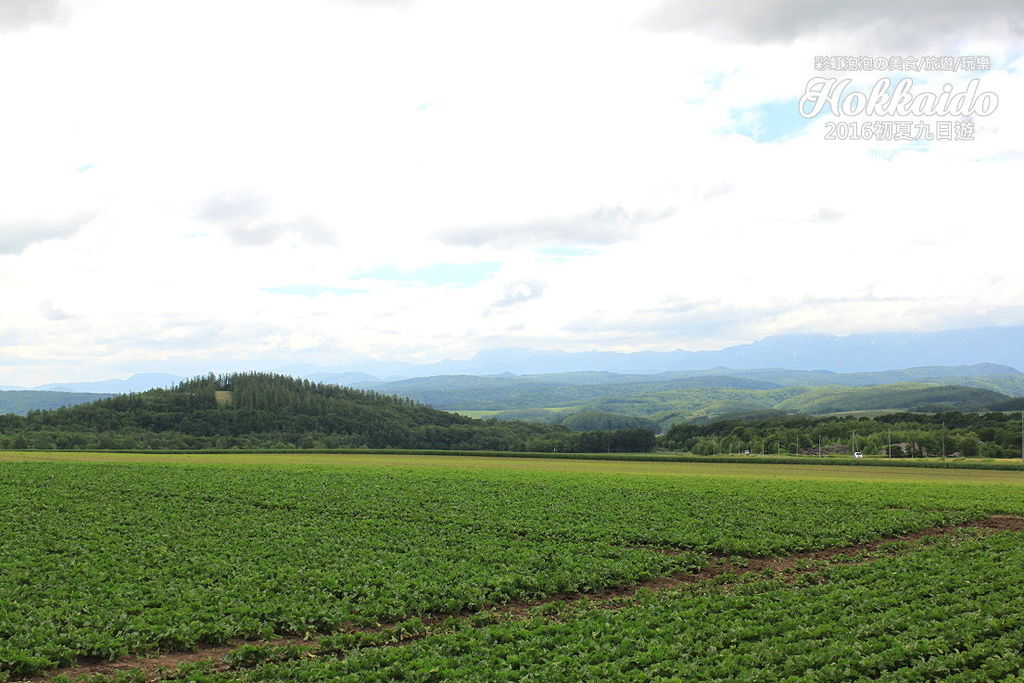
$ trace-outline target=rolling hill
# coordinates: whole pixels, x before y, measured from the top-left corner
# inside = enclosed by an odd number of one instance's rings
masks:
[[[846,375],[831,373],[778,370],[737,371],[738,376],[720,374],[724,368],[698,373],[664,373],[657,375],[615,375],[611,373],[559,373],[531,376],[442,376],[373,384],[377,390],[407,396],[442,409],[470,412],[478,416],[564,424],[576,413],[597,413],[645,418],[659,425],[662,429],[680,420],[771,410],[805,414],[823,414],[856,411],[908,411],[935,412],[946,410],[975,411],[988,409],[1009,400],[1012,393],[993,390],[1000,379],[1020,381],[1024,375],[1004,366],[972,366],[963,368],[915,368],[884,373]],[[934,378],[936,383],[909,382],[907,378]],[[993,373],[983,376],[972,374],[979,372]],[[827,385],[813,383],[832,380]]]
[[[172,389],[155,389],[135,394],[120,395],[82,405],[32,413],[27,416],[0,415],[0,448],[92,448],[115,449],[162,448],[338,448],[343,447],[561,451],[648,448],[653,444],[653,432],[637,429],[581,434],[559,425],[479,420],[428,407],[409,398],[323,384],[272,374],[243,373],[202,377],[180,383]]]
[[[56,391],[19,390],[0,391],[0,414],[6,414],[25,415],[32,410],[47,410],[90,402],[111,397],[110,393],[79,393]]]
[[[932,412],[954,411],[969,412],[983,410],[1008,399],[1006,395],[986,389],[951,386],[931,386],[920,384],[893,384],[873,387],[814,387],[790,399],[781,402],[772,407],[780,410],[811,414],[824,414],[850,411],[873,410]]]

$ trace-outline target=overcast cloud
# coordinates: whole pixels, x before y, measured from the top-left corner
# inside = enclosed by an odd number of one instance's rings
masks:
[[[4,95],[0,144],[0,386],[95,380],[147,371],[182,374],[304,363],[337,366],[361,357],[428,362],[502,346],[621,351],[718,348],[777,334],[940,330],[965,324],[1024,325],[1018,185],[1024,172],[1024,65],[1020,55],[1023,2],[918,0],[903,2],[742,1],[546,2],[298,0],[289,3],[236,0],[0,0],[0,90]],[[992,116],[974,118],[975,141],[825,140],[827,118],[803,120],[795,110],[819,54],[908,54],[927,44],[953,55],[991,55],[992,69],[973,73],[915,73],[915,89],[937,91],[945,81],[975,77],[1000,100]],[[867,88],[879,74],[858,74]]]
[[[68,238],[96,216],[91,213],[83,213],[53,220],[33,220],[18,222],[0,223],[0,254],[16,254],[20,253],[31,244],[47,240]]]
[[[636,238],[639,226],[670,217],[675,210],[627,212],[622,206],[600,207],[585,214],[566,217],[530,220],[522,223],[488,225],[446,230],[438,233],[438,239],[447,245],[476,247],[487,246],[502,248],[523,246],[559,244],[564,246],[585,245],[605,245]]]
[[[538,298],[543,295],[544,288],[543,284],[536,281],[523,280],[511,284],[506,287],[505,294],[502,298],[493,304],[493,308],[505,308]]]
[[[224,225],[234,225],[245,224],[266,217],[271,211],[271,198],[266,194],[250,188],[240,189],[222,191],[210,196],[203,201],[197,215],[202,219]]]
[[[813,37],[825,34],[854,34],[862,44],[907,48],[930,44],[956,45],[969,36],[1013,38],[1021,36],[1024,31],[1024,4],[1016,0],[978,0],[970,2],[959,0],[860,0],[853,2],[842,0],[737,0],[729,2],[714,0],[663,0],[645,19],[644,26],[657,31],[685,31],[705,33],[711,37],[756,44],[773,43],[788,43],[802,37]]]
[[[63,21],[67,15],[65,4],[62,0],[0,0],[0,31],[16,30],[30,27],[34,25],[43,25]]]
[[[290,234],[310,244],[335,245],[335,235],[323,221],[311,216],[303,216],[290,220],[268,220],[272,215],[272,202],[268,194],[252,189],[238,189],[219,192],[203,200],[197,215],[200,219],[221,226],[234,245],[243,246],[266,246]]]

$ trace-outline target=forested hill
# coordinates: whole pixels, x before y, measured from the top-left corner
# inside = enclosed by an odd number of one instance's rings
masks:
[[[24,415],[33,410],[48,410],[61,407],[81,404],[110,397],[113,394],[105,393],[90,393],[55,391],[25,390],[5,390],[0,392],[0,414],[12,413],[19,415]]]
[[[91,448],[114,449],[155,448],[340,448],[346,447],[523,450],[578,450],[629,449],[629,439],[653,445],[653,433],[607,432],[604,437],[583,436],[562,426],[477,420],[428,407],[408,398],[324,384],[279,375],[252,373],[202,377],[188,380],[171,389],[157,389],[118,396],[88,404],[32,413],[26,416],[0,415],[0,448]]]

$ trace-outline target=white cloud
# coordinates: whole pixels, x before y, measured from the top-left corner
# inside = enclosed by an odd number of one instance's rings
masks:
[[[602,207],[588,213],[565,217],[535,219],[520,223],[496,224],[444,230],[438,234],[438,239],[443,243],[454,246],[482,246],[489,245],[502,248],[529,245],[603,245],[637,238],[639,226],[671,217],[675,209],[627,212],[621,205],[609,207]]]
[[[0,223],[0,254],[18,254],[31,244],[47,240],[67,238],[74,234],[84,225],[93,219],[96,215],[89,213],[82,213],[55,219],[32,219],[19,221],[15,220]]]
[[[238,190],[228,190],[216,193],[205,199],[202,203],[198,213],[199,218],[221,224],[232,225],[244,224],[264,218],[271,212],[271,201],[269,196],[256,190],[246,188]]]
[[[779,332],[848,332],[898,328],[935,329],[964,322],[1023,323],[1024,276],[1015,264],[1017,189],[1024,153],[1021,62],[1009,63],[1015,44],[996,35],[963,39],[965,55],[991,49],[995,63],[982,82],[1001,96],[998,112],[979,124],[976,142],[912,147],[824,140],[821,120],[788,139],[758,143],[731,127],[739,113],[800,96],[817,54],[843,53],[856,39],[831,31],[860,30],[853,9],[833,20],[812,7],[790,45],[771,21],[739,43],[718,40],[717,19],[702,20],[696,35],[643,27],[661,4],[527,2],[505,5],[436,0],[374,8],[327,0],[283,3],[97,0],[67,4],[67,21],[32,23],[0,40],[0,62],[23,66],[0,73],[5,123],[0,129],[0,311],[0,385],[92,378],[141,369],[193,371],[305,361],[335,364],[359,354],[433,360],[498,345],[586,348],[710,348]],[[433,273],[438,264],[494,263],[497,271],[464,287],[358,276],[367,273]],[[938,31],[958,10],[944,9],[920,21]],[[722,20],[738,30],[754,21],[735,7]],[[297,287],[318,295],[281,296]]]
[[[3,0],[0,4],[0,32],[23,29],[38,25],[44,25],[62,22],[66,17],[67,8],[62,0]]]
[[[220,226],[236,246],[262,246],[271,244],[285,236],[292,235],[310,244],[331,245],[335,243],[335,233],[322,221],[310,215],[286,220],[273,219],[271,198],[266,194],[252,189],[241,189],[218,192],[208,197],[202,203],[196,216],[200,219]]]
[[[544,285],[540,282],[525,280],[512,283],[506,287],[504,296],[492,305],[496,308],[505,308],[517,305],[524,302],[536,299],[543,295],[544,289]]]

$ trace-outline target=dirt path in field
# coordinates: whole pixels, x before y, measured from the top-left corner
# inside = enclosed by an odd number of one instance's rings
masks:
[[[657,592],[709,580],[725,574],[761,573],[766,572],[781,574],[807,573],[819,569],[825,564],[842,562],[868,554],[890,544],[915,542],[923,538],[949,535],[960,529],[971,528],[998,531],[1024,531],[1024,516],[993,515],[984,519],[947,526],[929,528],[915,532],[842,547],[803,552],[779,557],[760,556],[744,557],[740,563],[735,562],[735,557],[713,557],[706,568],[698,572],[677,574],[649,579],[640,583],[588,592],[557,594],[538,601],[511,603],[498,607],[494,611],[522,615],[536,607],[555,602],[588,599],[594,602],[617,601],[632,597],[642,589]],[[671,549],[646,548],[651,551],[672,554],[686,552]],[[870,561],[879,557],[869,557],[863,561]]]
[[[163,680],[159,673],[163,670],[169,671],[185,664],[207,661],[217,661],[220,665],[214,668],[222,671],[228,669],[221,661],[224,656],[244,645],[278,646],[295,645],[311,646],[316,644],[316,640],[283,637],[270,640],[252,640],[236,639],[223,646],[200,645],[194,652],[176,652],[156,654],[148,657],[133,657],[110,661],[97,661],[84,658],[76,665],[53,670],[43,675],[27,679],[13,679],[11,680],[45,681],[60,675],[69,676],[73,679],[97,675],[114,676],[119,672],[137,670],[142,671],[150,681]]]
[[[1008,515],[994,515],[982,520],[941,527],[934,527],[895,537],[890,537],[848,546],[803,552],[781,557],[754,557],[744,558],[744,564],[737,564],[726,558],[714,558],[707,568],[697,573],[676,575],[659,579],[652,579],[651,582],[667,587],[704,581],[726,573],[761,572],[766,571],[783,573],[798,569],[802,571],[813,571],[825,563],[853,558],[869,553],[889,544],[914,542],[923,538],[949,535],[959,529],[976,528],[997,531],[1015,531],[1024,530],[1024,517]],[[635,593],[638,588],[650,585],[611,590],[619,596]],[[679,551],[652,549],[658,552],[675,554]]]
[[[830,564],[852,564],[868,562],[899,552],[897,547],[886,553],[886,545],[900,543],[912,543],[924,538],[950,535],[960,529],[984,529],[992,532],[1024,530],[1024,516],[993,515],[981,520],[948,526],[930,528],[907,534],[842,547],[803,552],[780,557],[712,558],[707,567],[701,571],[654,578],[634,584],[586,592],[554,594],[540,600],[511,602],[484,610],[432,615],[421,619],[426,627],[434,626],[452,617],[464,618],[485,612],[503,620],[520,619],[533,615],[537,607],[585,600],[595,605],[615,609],[643,590],[659,592],[707,581],[726,574],[763,573],[791,580]],[[194,652],[161,654],[102,662],[84,660],[74,666],[53,670],[44,675],[20,680],[43,681],[61,675],[75,678],[98,675],[113,676],[119,672],[134,670],[144,673],[148,681],[161,681],[161,673],[189,663],[213,662],[213,671],[225,671],[229,669],[223,658],[226,654],[244,645],[277,646],[297,645],[315,647],[319,641],[290,637],[282,637],[271,640],[235,640],[225,645],[210,646],[200,645]],[[387,645],[402,645],[430,634],[410,635]],[[389,625],[382,625],[376,628],[351,630],[372,633],[383,631]],[[669,549],[645,548],[652,551],[673,554],[684,552]]]

